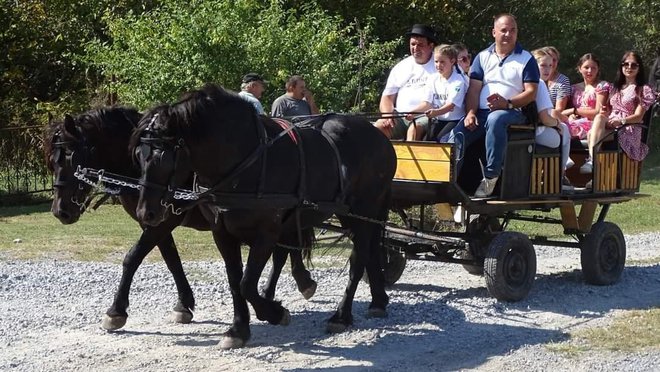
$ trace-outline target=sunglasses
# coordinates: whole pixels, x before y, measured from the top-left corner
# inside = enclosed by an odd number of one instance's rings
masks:
[[[624,62],[626,63],[621,63],[621,67],[624,67],[632,69],[636,69],[640,66],[639,65],[638,63],[632,63]]]

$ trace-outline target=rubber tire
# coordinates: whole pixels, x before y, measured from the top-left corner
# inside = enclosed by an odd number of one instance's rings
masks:
[[[501,301],[508,301],[512,302],[524,299],[532,288],[536,273],[536,258],[534,246],[526,235],[516,232],[503,232],[494,238],[489,246],[484,265],[484,274],[488,291],[495,298]]]
[[[598,222],[592,226],[591,230],[581,242],[581,261],[582,271],[586,282],[590,284],[599,285],[609,285],[617,282],[620,278],[625,265],[626,255],[626,243],[622,232],[616,224],[608,222]]]
[[[395,251],[388,251],[389,254],[384,257],[382,265],[383,269],[384,283],[385,287],[390,287],[394,285],[400,278],[404,272],[407,261],[405,254]],[[365,283],[369,284],[369,278],[365,269],[362,279]]]

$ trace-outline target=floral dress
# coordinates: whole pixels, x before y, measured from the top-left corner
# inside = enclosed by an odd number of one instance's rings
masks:
[[[582,84],[576,84],[572,86],[572,103],[574,108],[588,108],[595,109],[597,102],[597,95],[602,94],[607,94],[611,87],[609,83],[605,81],[601,81],[596,85],[595,89],[585,90],[584,85]],[[586,138],[588,132],[591,128],[592,124],[592,120],[585,117],[579,117],[568,122],[568,126],[572,137],[577,138],[581,140]]]
[[[641,104],[645,113],[650,107],[654,103],[655,97],[652,90],[649,86],[645,85],[638,89],[636,85],[630,85],[619,91],[612,86],[609,90],[609,102],[612,110],[609,116],[610,119],[619,119],[633,115],[638,105]],[[642,128],[639,126],[627,126],[618,132],[618,140],[621,147],[628,155],[633,160],[640,161],[644,159],[648,153],[649,149],[647,145],[641,142]]]

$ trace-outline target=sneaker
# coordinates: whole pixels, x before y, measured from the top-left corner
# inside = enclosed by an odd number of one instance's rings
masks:
[[[574,189],[574,187],[569,180],[565,175],[562,180],[562,191],[573,191]]]
[[[588,159],[579,169],[581,174],[589,174],[593,172],[593,163],[591,159]]]
[[[575,163],[572,158],[569,157],[566,164],[566,169],[568,169],[574,166],[575,164]]]
[[[489,197],[493,192],[498,179],[498,177],[488,178],[484,177],[481,182],[474,195],[474,197],[481,198]]]

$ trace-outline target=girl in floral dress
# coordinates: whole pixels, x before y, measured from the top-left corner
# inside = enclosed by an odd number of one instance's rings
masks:
[[[653,103],[655,99],[652,89],[648,85],[644,85],[644,69],[642,60],[638,53],[629,51],[624,54],[614,83],[609,87],[609,105],[603,106],[603,111],[594,118],[593,125],[589,135],[589,153],[592,158],[594,146],[615,129],[624,126],[618,133],[618,140],[621,147],[632,160],[642,161],[648,153],[649,148],[646,144],[641,142],[642,127],[633,125],[625,126],[632,123],[641,123],[645,113]],[[585,173],[592,173],[592,164],[590,159],[581,170]]]
[[[600,80],[599,76],[600,70],[600,64],[595,55],[588,53],[581,57],[577,64],[577,68],[583,78],[583,82],[572,85],[572,101],[573,107],[562,111],[561,121],[568,123],[569,129],[573,138],[585,139],[592,125],[592,121],[602,106],[605,102],[609,88],[609,83]]]

